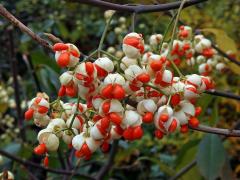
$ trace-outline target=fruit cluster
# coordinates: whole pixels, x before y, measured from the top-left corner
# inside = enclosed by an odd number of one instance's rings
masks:
[[[106,56],[100,56],[94,61],[88,57],[83,61],[79,61],[80,53],[77,47],[72,44],[58,43],[53,46],[54,51],[57,64],[63,68],[69,68],[59,77],[61,85],[58,93],[58,97],[55,101],[51,102],[46,94],[40,93],[29,103],[29,107],[25,114],[25,120],[34,119],[34,123],[38,126],[44,128],[38,134],[39,145],[33,151],[39,155],[47,155],[44,160],[44,164],[48,166],[48,152],[55,151],[59,148],[59,143],[61,138],[70,148],[74,147],[76,157],[80,158],[89,159],[94,151],[101,147],[103,152],[107,152],[110,144],[113,140],[122,138],[129,141],[140,139],[143,135],[143,124],[154,124],[155,128],[155,137],[160,138],[179,129],[181,133],[187,133],[189,125],[196,128],[199,124],[197,117],[201,112],[201,107],[196,107],[195,104],[201,93],[214,87],[214,84],[210,77],[207,78],[209,63],[204,63],[199,66],[200,75],[196,74],[183,75],[178,68],[177,65],[184,60],[191,62],[199,59],[199,56],[212,61],[216,53],[211,46],[211,42],[201,35],[196,35],[192,41],[192,31],[190,27],[185,26],[181,26],[178,32],[177,39],[171,43],[163,42],[163,37],[159,34],[150,36],[150,45],[161,48],[155,53],[146,50],[142,35],[134,32],[128,34],[123,38],[122,49],[125,55],[122,59],[117,60],[105,52]],[[77,102],[64,102],[60,99],[64,96],[77,98]],[[136,102],[136,106],[128,102]]]

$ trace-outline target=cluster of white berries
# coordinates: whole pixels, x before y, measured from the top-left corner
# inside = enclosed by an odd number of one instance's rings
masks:
[[[0,86],[0,104],[4,104],[8,103],[9,99],[8,93],[5,88],[1,85]]]
[[[17,137],[19,132],[19,128],[17,128],[14,124],[14,118],[12,116],[8,115],[9,114],[4,115],[0,113],[0,120],[1,118],[0,125],[1,128],[0,129],[1,133],[0,138],[1,141],[11,141]]]
[[[126,23],[127,21],[125,17],[123,16],[122,16],[117,19],[112,20],[111,23],[114,24],[114,28],[113,30],[115,34],[115,39],[119,41],[121,41],[123,37],[127,32],[128,31]],[[111,54],[118,58],[122,58],[123,57],[123,53],[122,50],[114,46],[109,46],[106,51]],[[104,16],[106,20],[107,21],[111,18],[115,11],[109,10],[107,12],[106,10]]]
[[[192,44],[191,37],[192,31],[190,27],[180,27],[178,35],[179,39],[174,41],[172,49],[166,42],[162,42],[162,47],[159,53],[146,52],[144,46],[144,41],[142,35],[134,32],[127,34],[123,40],[122,49],[125,55],[120,61],[115,62],[107,57],[99,57],[93,62],[89,61],[79,62],[80,51],[75,46],[71,44],[58,43],[53,46],[56,60],[60,67],[68,67],[68,70],[59,77],[61,85],[58,94],[58,99],[50,103],[47,95],[43,93],[39,93],[30,103],[29,108],[24,115],[27,120],[34,119],[34,123],[38,126],[45,128],[38,133],[39,144],[33,151],[39,155],[47,155],[44,160],[44,164],[48,166],[48,152],[55,151],[59,148],[60,138],[67,144],[75,149],[75,155],[80,158],[88,159],[100,146],[103,152],[107,152],[112,141],[116,139],[124,138],[126,140],[131,141],[139,139],[143,136],[143,124],[154,124],[155,128],[155,137],[160,138],[179,129],[183,133],[188,132],[188,126],[197,127],[199,124],[197,117],[201,112],[201,107],[195,107],[196,100],[203,91],[214,88],[213,81],[202,72],[201,75],[195,74],[175,76],[171,64],[181,62],[184,58],[188,61],[200,54],[210,57],[209,53],[206,49],[212,47],[206,45],[205,40],[196,41],[196,37]],[[160,45],[163,38],[160,34],[150,36],[150,46],[156,46]],[[59,99],[64,96],[73,97],[77,97],[78,101],[64,103]],[[128,102],[136,102],[136,106]]]
[[[11,78],[6,82],[8,83],[0,82],[0,120],[1,118],[0,125],[0,140],[3,141],[12,141],[12,139],[14,139],[18,136],[19,130],[14,124],[14,117],[7,113],[6,113],[9,108],[15,108],[16,106],[16,104],[14,100],[11,96],[13,92],[13,88],[10,86],[11,80],[12,82]]]
[[[219,72],[223,72],[226,68],[225,62],[224,58],[219,55],[218,54],[216,50],[212,48],[212,46],[211,41],[207,39],[202,35],[196,35],[194,38],[194,48],[196,53],[198,54],[195,59],[196,63],[199,64],[198,69],[199,73],[203,75],[209,75],[212,71],[214,68]],[[191,63],[190,62],[189,60],[188,64],[189,64],[193,63],[193,59]]]

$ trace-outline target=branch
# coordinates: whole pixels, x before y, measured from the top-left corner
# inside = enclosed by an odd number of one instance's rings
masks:
[[[171,176],[170,180],[176,180],[180,178],[181,176],[187,172],[197,164],[197,160],[195,158],[193,161],[188,164],[179,171],[172,177]]]
[[[227,54],[222,50],[215,45],[212,45],[213,48],[220,54],[224,57],[226,58],[237,65],[240,66],[240,61],[239,61],[232,57]]]
[[[240,101],[240,96],[238,95],[237,95],[230,93],[217,90],[212,89],[214,90],[209,90],[204,92],[204,93],[213,95],[217,96],[224,97],[237,100]]]
[[[12,24],[19,28],[22,32],[27,34],[34,40],[39,44],[46,48],[47,49],[53,51],[52,47],[48,42],[48,41],[42,38],[36,34],[29,28],[26,26],[21,22],[14,16],[5,8],[4,8],[2,4],[0,4],[0,15],[6,18]],[[63,42],[60,39],[51,34],[45,33],[45,34],[49,39],[55,43],[58,42]],[[87,58],[88,56],[84,54],[81,52],[82,57]],[[94,60],[91,58],[89,58],[90,61]]]
[[[0,14],[5,17],[12,23],[22,30],[24,32],[28,34],[32,39],[36,41],[41,45],[47,48],[52,50],[51,44],[50,46],[47,41],[41,38],[35,34],[27,27],[18,20],[0,4]],[[211,133],[220,134],[228,136],[239,136],[239,130],[235,130],[229,131],[231,130],[225,129],[213,128],[201,125],[198,128],[194,128],[194,130]],[[226,97],[235,99],[239,100],[239,96],[232,94],[215,90],[210,90],[212,91],[207,91],[206,93],[223,97]],[[107,3],[108,5],[108,2],[99,1],[95,0],[91,0],[85,1],[87,0],[81,0],[81,2],[85,3],[89,2],[89,4],[96,3]],[[127,99],[126,102],[130,105],[134,107],[136,107],[137,103],[129,99]],[[118,8],[118,6],[123,7],[121,6],[126,7],[126,5],[117,5]],[[153,6],[162,6],[160,5],[152,5]],[[87,56],[83,54],[84,57],[88,57]],[[192,1],[187,1],[190,2],[194,2]],[[142,5],[137,5],[140,6],[144,6]],[[127,7],[131,7],[133,6],[129,6]],[[148,6],[152,6],[150,5],[148,5]],[[231,132],[234,131],[234,133]]]
[[[10,159],[26,166],[32,166],[49,172],[57,174],[70,175],[72,174],[72,171],[67,171],[62,169],[58,169],[48,168],[42,166],[31,161],[25,160],[20,158],[5,151],[0,149],[0,154]],[[88,179],[94,180],[96,179],[92,177],[84,174],[76,173],[74,175]]]
[[[223,135],[229,137],[240,137],[240,130],[235,130],[227,129],[219,128],[211,127],[203,125],[199,125],[198,127],[191,127],[189,124],[189,128],[193,130],[209,133]]]
[[[211,127],[203,125],[200,125],[196,128],[189,126],[190,129],[203,132],[216,134],[223,135],[229,137],[240,137],[240,130],[233,130],[218,128]],[[130,100],[129,98],[124,101],[131,106],[136,108],[136,102],[132,100]]]
[[[115,156],[117,152],[118,146],[118,140],[114,140],[111,148],[111,153],[110,151],[109,157],[105,165],[101,168],[96,177],[96,180],[100,180],[104,178],[105,174],[110,170],[113,165]]]
[[[196,165],[197,161],[195,158],[193,161],[188,164],[180,170],[179,171],[179,172],[169,179],[172,180],[176,180],[180,178],[181,176],[187,172]],[[239,126],[240,122],[236,123],[233,127],[233,128],[237,128]],[[223,142],[224,141],[227,139],[226,136],[221,138]]]
[[[99,7],[106,9],[117,10],[115,11],[134,13],[142,13],[155,12],[166,11],[174,9],[178,9],[180,7],[181,1],[174,2],[170,3],[154,5],[127,5],[117,4],[109,2],[98,0],[73,0],[71,1],[81,3],[83,4],[87,4]],[[183,8],[190,6],[206,1],[208,0],[189,0],[184,4]]]
[[[52,46],[48,43],[49,42],[43,39],[26,26],[16,18],[5,8],[4,7],[1,3],[0,5],[0,15],[4,17],[9,21],[15,26],[17,27],[23,32],[29,35],[30,37],[41,45],[47,48],[52,50]]]
[[[17,117],[18,121],[18,126],[20,130],[20,135],[23,140],[27,139],[26,138],[25,132],[23,128],[24,126],[24,120],[22,116],[21,101],[20,94],[20,89],[18,81],[18,76],[17,63],[15,50],[14,45],[14,41],[13,32],[12,28],[8,28],[7,30],[9,37],[8,42],[9,40],[9,57],[11,66],[11,70],[13,78],[14,95],[16,104]]]
[[[23,32],[27,34],[34,40],[44,47],[51,50],[52,52],[52,46],[44,39],[43,39],[26,26],[15,17],[7,10],[4,8],[2,4],[0,4],[0,15],[4,17],[17,27]],[[148,7],[149,8],[151,6],[155,7],[155,8],[159,6],[169,6],[173,4],[178,4],[177,8],[179,7],[181,2],[177,2],[173,3],[156,5],[143,5],[131,6],[115,4],[114,5],[115,8],[119,8],[120,5],[120,9],[130,8],[130,9],[138,7],[138,8],[141,7],[141,8],[146,7],[144,8]],[[112,6],[108,7],[110,3],[112,5],[113,3],[106,2],[97,0],[73,0],[79,2],[81,1],[82,3],[98,5],[101,7],[99,4],[104,4],[104,7],[107,8],[107,7],[111,9]],[[234,63],[238,65],[240,65],[240,62],[233,58],[229,56],[224,52],[215,46],[213,45],[214,48],[222,55]],[[189,6],[190,6],[189,3],[193,3],[191,5],[202,2],[206,1],[208,0],[195,0],[193,1],[189,1],[184,4],[184,7]],[[51,40],[55,42],[61,42],[61,40],[50,34],[45,33],[46,36]],[[83,57],[88,57],[82,53]],[[171,16],[171,14],[167,13],[167,15]],[[181,22],[179,23],[183,24],[185,23]],[[136,11],[130,11],[133,12],[138,12]],[[140,11],[143,12],[145,11]]]
[[[26,166],[22,165],[23,166],[19,166],[24,170],[25,170],[28,175],[30,180],[38,180],[38,178],[31,172],[29,170]]]
[[[62,155],[62,153],[59,148],[57,151],[58,158],[60,162],[63,169],[66,169],[66,165],[64,159]]]

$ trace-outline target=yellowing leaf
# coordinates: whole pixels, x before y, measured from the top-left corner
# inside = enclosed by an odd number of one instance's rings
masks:
[[[220,29],[210,28],[205,28],[200,30],[202,31],[202,32],[214,34],[216,42],[219,48],[225,52],[229,51],[230,50],[235,54],[237,54],[237,48],[236,44],[233,39],[228,36],[226,32]],[[233,63],[229,63],[229,66],[231,70],[237,74],[240,74],[240,67]]]
[[[226,52],[230,50],[234,53],[237,53],[237,48],[235,43],[233,39],[228,36],[226,32],[220,29],[210,28],[205,28],[200,30],[203,32],[205,32],[214,34],[216,41],[216,43],[220,49]]]

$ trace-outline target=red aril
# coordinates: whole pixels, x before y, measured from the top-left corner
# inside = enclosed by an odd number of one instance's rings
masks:
[[[34,110],[30,108],[30,109],[27,110],[24,115],[26,120],[31,120],[33,118]]]
[[[144,123],[151,123],[153,120],[153,113],[151,112],[146,112],[144,116],[143,115],[143,119],[142,119]]]
[[[68,52],[65,52],[61,53],[57,60],[57,64],[61,67],[62,67],[62,68],[67,66],[68,65],[70,60],[70,56]]]
[[[168,114],[164,113],[160,115],[160,121],[165,122],[167,122],[169,118]]]
[[[121,85],[115,84],[117,85],[114,85],[112,93],[113,97],[114,98],[120,100],[124,98],[125,96],[125,91]]]

